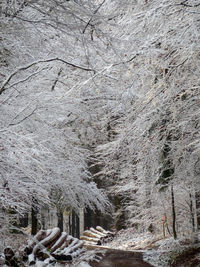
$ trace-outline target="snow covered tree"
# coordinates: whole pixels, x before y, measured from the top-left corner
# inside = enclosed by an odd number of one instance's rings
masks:
[[[1,61],[2,67],[1,77],[3,81],[0,89],[1,99],[1,156],[2,160],[1,169],[1,207],[5,210],[12,209],[21,213],[31,208],[34,200],[34,206],[50,205],[69,206],[75,209],[86,207],[93,209],[97,208],[103,211],[110,205],[106,196],[93,182],[87,165],[90,155],[88,148],[88,140],[94,138],[96,132],[91,125],[91,115],[84,110],[84,99],[77,94],[75,98],[70,95],[84,81],[88,72],[95,72],[83,62],[85,58],[85,54],[76,62],[72,60],[79,55],[80,43],[75,52],[74,45],[80,28],[75,22],[70,21],[75,13],[71,12],[71,2],[67,13],[64,5],[58,5],[53,1],[46,2],[34,1],[26,5],[18,13],[14,12],[14,6],[5,4],[2,8],[1,18],[2,34],[2,57],[7,50],[7,56]],[[47,10],[51,8],[58,12],[60,18],[65,14],[64,20],[70,17],[69,24],[65,25],[66,29],[72,23],[69,32],[74,31],[69,37],[66,32],[62,33],[61,22],[59,22],[59,27],[55,29],[54,12],[50,17]],[[73,3],[74,9],[83,10],[83,6]],[[43,25],[43,15],[49,23]],[[63,58],[66,47],[69,53]],[[13,38],[17,45],[13,47]],[[55,44],[55,38],[60,39]],[[36,17],[40,21],[35,21]],[[10,30],[11,35],[7,34]]]
[[[54,189],[58,194],[54,201],[60,205],[71,202],[78,208],[81,202],[92,207],[94,203],[101,209],[100,201],[106,205],[107,201],[92,183],[88,185],[87,180],[92,180],[88,167],[95,169],[93,177],[100,184],[105,186],[118,204],[115,213],[116,217],[125,217],[125,223],[134,225],[143,230],[160,231],[163,218],[172,233],[172,227],[180,233],[188,231],[196,232],[199,224],[199,91],[199,18],[200,6],[198,0],[164,0],[138,1],[134,0],[116,1],[41,1],[3,1],[1,8],[1,68],[0,78],[2,82],[1,89],[1,150],[3,161],[2,190],[8,194],[12,184],[15,188],[19,176],[26,177],[31,186],[27,187],[26,180],[21,179],[24,184],[22,192],[16,196],[31,196],[40,185],[41,194],[37,196],[41,202],[47,203],[51,200],[47,197]],[[13,201],[19,208],[31,205],[29,198],[19,205],[19,197]],[[10,198],[3,196],[3,201],[11,205]]]
[[[199,162],[199,106],[199,91],[198,70],[199,58],[198,53],[199,23],[198,19],[199,9],[199,1],[158,1],[126,1],[119,17],[115,18],[118,26],[118,36],[125,41],[127,51],[135,56],[130,63],[126,76],[129,84],[121,96],[121,104],[126,98],[126,104],[117,127],[115,128],[119,134],[115,140],[103,146],[99,146],[97,153],[101,153],[101,160],[105,167],[99,175],[108,177],[108,181],[112,178],[114,186],[111,187],[114,194],[121,194],[124,198],[122,209],[126,210],[131,224],[139,226],[143,229],[147,229],[153,224],[156,230],[158,221],[161,229],[163,217],[168,220],[168,224],[172,227],[172,203],[170,190],[173,186],[173,194],[175,199],[176,225],[178,225],[179,233],[197,228],[197,220],[193,216],[198,217],[197,200],[193,200],[198,194],[200,187],[194,165]],[[123,30],[119,31],[120,25]]]

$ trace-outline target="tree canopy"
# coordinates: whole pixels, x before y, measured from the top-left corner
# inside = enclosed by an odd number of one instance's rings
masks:
[[[173,220],[172,207],[177,216],[176,221],[180,232],[193,227],[194,232],[198,228],[200,201],[199,197],[200,125],[200,96],[199,71],[200,59],[199,50],[200,2],[195,0],[159,0],[91,1],[87,0],[9,1],[3,0],[1,6],[0,26],[1,30],[0,45],[0,82],[0,150],[1,156],[0,175],[0,206],[6,209],[13,208],[19,211],[30,208],[33,197],[37,197],[40,203],[50,205],[52,190],[56,190],[59,203],[77,208],[82,207],[98,208],[103,211],[109,204],[107,196],[94,182],[101,184],[110,196],[120,198],[119,212],[125,214],[126,225],[134,225],[143,230],[147,230],[153,224],[156,232],[156,223],[164,217],[171,225]],[[96,168],[95,173],[90,174],[92,166]]]

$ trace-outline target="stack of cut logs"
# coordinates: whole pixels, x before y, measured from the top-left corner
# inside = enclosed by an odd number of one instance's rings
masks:
[[[81,235],[80,239],[83,240],[85,245],[101,245],[105,243],[109,242],[113,240],[115,234],[113,232],[107,231],[101,227],[99,226],[97,226],[95,230],[92,226],[89,230],[84,231],[82,237]]]
[[[74,258],[78,257],[83,253],[85,249],[83,248],[84,242],[67,234],[66,232],[61,232],[59,228],[53,228],[55,229],[44,230],[40,230],[34,237],[34,238],[24,250],[22,256],[17,258],[11,248],[4,248],[5,263],[10,266],[21,266],[21,262],[26,262],[30,265],[34,265],[37,261],[42,261],[48,264],[58,262],[58,261],[63,262],[71,262]]]

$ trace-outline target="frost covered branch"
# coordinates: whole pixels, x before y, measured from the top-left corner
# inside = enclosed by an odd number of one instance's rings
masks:
[[[6,90],[6,86],[10,81],[18,72],[23,71],[30,68],[31,67],[36,65],[40,63],[46,63],[54,61],[58,61],[66,64],[72,67],[80,69],[85,71],[89,71],[96,72],[93,69],[87,68],[80,66],[77,65],[66,61],[60,58],[50,58],[52,59],[40,60],[31,63],[26,66],[21,67],[16,70],[11,74],[9,76],[3,84],[0,89],[0,94],[1,94]]]

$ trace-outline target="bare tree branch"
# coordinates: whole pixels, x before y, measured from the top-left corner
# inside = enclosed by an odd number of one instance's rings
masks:
[[[20,83],[22,83],[28,80],[34,76],[40,73],[44,70],[48,68],[44,68],[40,70],[33,73],[27,77],[14,83],[9,86],[10,88],[19,84]]]
[[[27,69],[31,67],[40,63],[45,63],[55,61],[59,61],[68,65],[72,67],[80,69],[86,71],[93,71],[95,74],[95,70],[88,68],[83,67],[72,63],[68,62],[65,60],[58,58],[50,58],[52,59],[41,60],[34,62],[33,62],[30,64],[26,66],[18,68],[18,69],[11,74],[10,75],[3,84],[1,88],[0,89],[0,94],[1,94],[6,90],[6,86],[15,75],[19,72]]]
[[[187,4],[188,0],[185,0],[179,4],[182,5],[186,7],[196,7],[200,6],[200,3],[192,5],[191,4]]]

